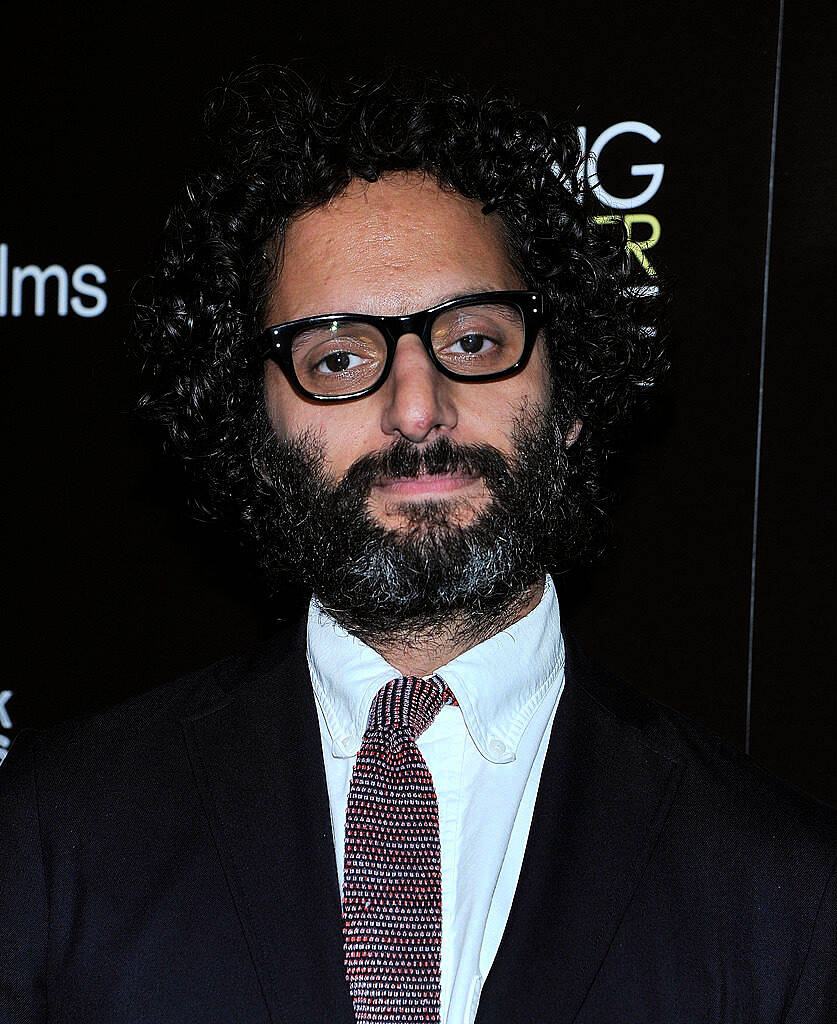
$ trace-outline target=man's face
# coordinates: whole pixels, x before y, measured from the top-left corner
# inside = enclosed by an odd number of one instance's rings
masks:
[[[355,182],[335,200],[292,221],[286,231],[278,279],[267,310],[267,323],[276,324],[307,316],[341,312],[404,315],[466,294],[524,288],[506,255],[496,214],[484,216],[479,203],[441,190],[431,179],[412,174],[387,176],[373,183]],[[514,428],[528,423],[548,401],[549,379],[543,340],[539,339],[525,368],[510,378],[486,383],[459,382],[446,378],[433,367],[417,334],[400,338],[390,376],[378,392],[357,400],[325,404],[299,396],[275,362],[267,361],[265,384],[269,418],[279,440],[292,441],[306,436],[317,441],[326,475],[336,484],[358,459],[404,441],[423,449],[444,438],[456,446],[489,445],[507,457],[512,454]],[[416,526],[416,510],[438,506],[458,525],[465,526],[492,500],[481,476],[460,470],[414,476],[379,477],[371,485],[366,508],[374,521],[389,531]]]
[[[400,337],[390,375],[377,392],[351,401],[323,403],[300,396],[274,362],[265,363],[266,444],[260,439],[254,453],[263,485],[258,513],[250,520],[261,566],[275,586],[291,578],[308,586],[343,625],[364,637],[408,636],[454,622],[459,635],[477,638],[529,602],[546,566],[559,564],[578,524],[578,506],[568,482],[567,444],[575,432],[563,392],[551,388],[543,339],[538,339],[527,365],[515,375],[494,382],[472,383],[451,380],[436,371],[417,335]],[[472,293],[521,289],[522,284],[506,257],[496,217],[482,215],[480,204],[446,192],[418,175],[392,175],[373,184],[356,184],[330,204],[303,215],[289,225],[276,284],[266,316],[270,324],[330,313],[403,315]]]

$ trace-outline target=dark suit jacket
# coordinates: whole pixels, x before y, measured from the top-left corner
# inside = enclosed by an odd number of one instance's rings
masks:
[[[352,1024],[353,1014],[343,973],[340,903],[319,734],[304,652],[304,625],[284,629],[270,643],[105,713],[46,732],[21,734],[0,773],[2,788],[0,874],[0,1021],[118,1024]],[[833,1022],[835,1004],[834,813],[775,780],[676,714],[632,692],[594,667],[568,640],[567,681],[553,730],[518,888],[496,961],[484,985],[477,1024],[697,1024],[701,1022]]]

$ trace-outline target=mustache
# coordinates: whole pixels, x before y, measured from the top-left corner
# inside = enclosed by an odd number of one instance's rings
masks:
[[[424,447],[402,438],[384,450],[362,456],[350,466],[338,488],[354,494],[368,494],[372,487],[383,478],[414,478],[428,474],[458,473],[481,477],[490,491],[495,493],[511,482],[512,474],[506,457],[494,447],[486,444],[472,445],[456,445],[447,438],[440,438]]]

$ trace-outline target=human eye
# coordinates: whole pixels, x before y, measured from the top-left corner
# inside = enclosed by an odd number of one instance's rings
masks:
[[[497,347],[500,342],[483,333],[477,332],[470,332],[449,342],[442,350],[446,355],[473,357],[487,354]]]
[[[523,347],[524,335],[521,316],[515,308],[501,304],[476,304],[454,308],[441,314],[434,324],[433,345],[437,358],[454,373],[465,375],[471,374],[486,375],[502,372],[514,364],[519,358]]]
[[[299,333],[293,341],[292,356],[297,377],[303,386],[315,392],[323,388],[338,389],[349,386],[366,387],[379,373],[386,356],[386,344],[375,329],[364,323],[355,321],[341,322],[336,320],[322,324],[316,324]]]
[[[316,372],[322,373],[327,375],[346,372],[357,368],[363,365],[365,361],[359,354],[343,349],[337,349],[320,358],[313,364],[312,369]]]
[[[452,366],[457,365],[462,369],[480,364],[492,363],[503,358],[502,354],[506,346],[506,341],[503,331],[485,318],[462,317],[457,323],[448,325],[444,331],[438,332],[433,344],[438,358]]]

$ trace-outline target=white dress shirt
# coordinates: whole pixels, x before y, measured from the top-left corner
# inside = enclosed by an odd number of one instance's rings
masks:
[[[417,743],[433,777],[439,808],[442,884],[441,1021],[445,1024],[473,1024],[482,987],[497,951],[518,881],[552,723],[564,684],[564,651],[556,593],[549,575],[537,608],[513,625],[436,670],[456,696],[459,706],[445,706]],[[308,615],[307,654],[318,712],[340,888],[343,892],[345,818],[351,774],[375,693],[388,681],[400,675],[378,653],[339,627],[314,599]]]

